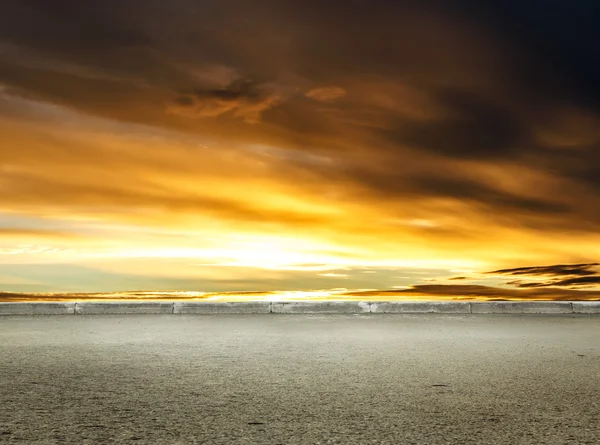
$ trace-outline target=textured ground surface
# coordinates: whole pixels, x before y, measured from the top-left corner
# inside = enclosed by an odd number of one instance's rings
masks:
[[[0,443],[47,443],[94,444],[99,443],[172,444],[478,444],[600,444],[600,316],[412,315],[290,315],[224,316],[141,315],[137,316],[0,316]]]

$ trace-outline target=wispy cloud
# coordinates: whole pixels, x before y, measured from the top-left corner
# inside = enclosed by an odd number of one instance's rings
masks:
[[[262,113],[277,105],[283,98],[274,88],[249,79],[237,79],[223,88],[201,89],[182,94],[171,104],[167,108],[167,113],[196,118],[216,117],[231,112],[233,116],[242,118],[247,123],[252,124],[260,122]]]
[[[532,275],[555,276],[569,276],[573,275],[582,276],[594,275],[600,272],[597,270],[591,270],[600,266],[600,263],[585,263],[583,264],[564,264],[545,266],[523,267],[497,270],[488,272],[486,274],[509,275]]]
[[[347,94],[346,90],[340,87],[332,86],[322,87],[312,89],[305,93],[306,97],[319,101],[324,102],[334,101],[343,97]]]
[[[546,266],[522,267],[518,268],[504,269],[488,272],[485,274],[517,276],[522,279],[507,282],[506,284],[523,288],[558,287],[592,287],[600,285],[600,263],[583,263],[581,264],[562,264]]]

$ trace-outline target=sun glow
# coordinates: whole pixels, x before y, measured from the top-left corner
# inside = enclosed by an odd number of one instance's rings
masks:
[[[348,261],[337,255],[344,252],[337,247],[315,241],[281,237],[243,236],[236,235],[229,240],[223,240],[221,247],[135,247],[118,249],[88,255],[93,258],[141,258],[186,259],[199,261],[197,266],[231,266],[291,270],[297,269],[308,270],[325,270],[331,267],[343,267]]]

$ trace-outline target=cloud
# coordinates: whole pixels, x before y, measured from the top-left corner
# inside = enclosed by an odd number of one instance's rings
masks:
[[[305,300],[386,300],[483,301],[570,301],[574,300],[585,301],[600,301],[600,291],[567,290],[554,288],[542,289],[506,289],[482,286],[430,285],[407,286],[403,289],[386,290],[350,291],[343,289],[324,289],[316,291],[256,291],[246,292],[242,291],[218,292],[144,291],[106,292],[101,293],[65,292],[45,293],[32,291],[16,292],[0,292],[0,301],[12,302],[23,301],[46,301],[119,300],[153,299],[162,300],[208,299],[222,301],[264,301],[294,299]],[[186,283],[181,280],[180,285]],[[35,287],[29,284],[29,288]]]
[[[324,102],[334,101],[343,97],[346,95],[346,90],[340,87],[332,86],[327,87],[323,87],[317,88],[312,89],[305,94],[306,97],[313,99],[317,101]]]
[[[597,267],[600,263],[582,263],[580,264],[562,264],[546,266],[522,267],[518,268],[504,269],[488,272],[485,274],[517,276],[526,278],[508,282],[506,284],[523,288],[560,287],[580,287],[595,286],[600,284],[600,271]],[[547,277],[545,281],[538,281],[542,277]]]
[[[580,264],[564,264],[545,266],[523,267],[507,269],[503,269],[487,272],[487,274],[512,275],[541,275],[552,276],[575,275],[584,276],[597,274],[598,272],[590,269],[600,266],[600,263],[584,263]]]
[[[350,276],[348,274],[332,273],[323,273],[318,275],[323,277],[340,278],[346,278]]]
[[[564,289],[552,287],[541,289],[509,289],[489,286],[475,285],[415,285],[403,290],[382,290],[350,292],[345,295],[364,298],[382,298],[380,299],[399,297],[409,298],[443,299],[475,300],[479,299],[495,301],[512,300],[596,300],[600,300],[600,291]]]
[[[7,0],[0,5],[0,130],[9,149],[0,151],[0,211],[125,224],[174,230],[248,231],[257,236],[273,230],[349,248],[357,260],[383,258],[387,261],[452,261],[498,270],[515,264],[586,263],[596,255],[600,225],[600,57],[594,46],[600,37],[593,2],[554,2],[540,19],[539,8],[516,0],[444,3],[433,0],[411,2],[354,0],[344,5],[342,21],[339,5],[315,0],[298,3],[266,0],[259,5],[241,0],[173,0],[167,3],[133,0],[87,3],[70,0]],[[576,274],[535,281],[536,271],[519,286],[596,276],[581,270]],[[432,222],[428,226],[404,223],[419,220]],[[583,286],[582,282],[562,281],[564,286]]]
[[[557,280],[550,280],[545,282],[533,281],[515,281],[506,283],[521,288],[525,288],[556,287],[567,287],[571,288],[578,287],[597,287],[600,283],[600,276],[591,276],[589,277],[580,277]]]
[[[394,143],[417,148],[446,156],[463,158],[504,158],[526,142],[526,126],[513,111],[479,94],[455,89],[432,90],[432,93],[441,108],[447,110],[443,115],[431,120],[413,122],[399,121],[397,126],[383,131],[382,136]]]
[[[23,238],[60,239],[76,239],[81,236],[78,234],[69,232],[54,230],[33,229],[9,227],[0,227],[0,238],[16,239]]]
[[[591,276],[570,278],[556,281],[551,284],[554,286],[579,286],[596,285],[600,284],[600,274],[595,276]]]
[[[254,124],[260,122],[262,113],[278,104],[283,98],[275,92],[269,90],[263,84],[247,79],[238,79],[223,88],[207,89],[201,89],[179,96],[175,102],[167,107],[167,113],[196,118],[216,117],[232,111],[233,116],[242,118],[247,123]]]
[[[263,299],[268,300],[270,296],[277,294],[274,292],[218,292],[200,292],[170,291],[132,291],[110,292],[56,292],[52,293],[42,292],[0,292],[0,302],[18,302],[41,301],[84,301],[88,300],[92,301],[113,300],[157,300],[161,301],[170,300],[179,300],[192,299],[196,301],[205,299],[208,300],[218,299],[231,301],[247,299],[258,300]]]

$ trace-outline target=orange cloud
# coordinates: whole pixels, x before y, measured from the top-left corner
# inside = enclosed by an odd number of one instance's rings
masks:
[[[340,87],[332,86],[327,87],[323,87],[317,88],[312,89],[305,94],[306,97],[313,99],[317,101],[325,102],[334,101],[343,97],[346,95],[346,90]]]

